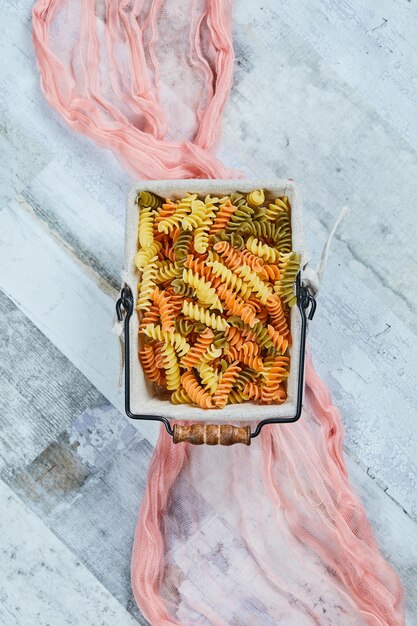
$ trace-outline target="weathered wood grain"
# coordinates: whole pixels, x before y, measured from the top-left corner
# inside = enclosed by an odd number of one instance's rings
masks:
[[[304,0],[299,3],[284,2],[278,9],[273,0],[267,0],[261,4],[269,7],[280,21],[304,39],[320,56],[355,92],[369,106],[373,109],[391,126],[396,129],[413,148],[417,149],[417,125],[415,115],[415,107],[417,103],[417,64],[414,41],[417,18],[414,3],[409,0],[386,0],[376,3],[370,3],[365,0],[345,0],[337,2],[314,0],[310,2]]]
[[[372,6],[365,0],[334,3],[320,0],[276,3],[266,0],[261,3],[235,2],[236,78],[226,113],[224,137],[220,153],[225,163],[255,175],[291,176],[302,184],[307,212],[307,235],[315,255],[339,207],[347,202],[354,210],[337,240],[311,335],[316,364],[342,410],[352,480],[359,488],[382,549],[400,573],[406,586],[410,625],[417,622],[415,588],[416,526],[400,507],[413,516],[417,515],[414,418],[415,359],[417,322],[415,300],[417,288],[414,205],[417,189],[416,57],[414,53],[417,16],[413,2],[384,0]],[[2,576],[0,620],[6,623],[59,623],[63,615],[71,623],[131,623],[133,619],[115,602],[122,614],[108,612],[107,593],[63,546],[62,541],[128,609],[133,611],[127,585],[126,548],[108,510],[103,511],[105,526],[91,511],[94,499],[115,507],[121,501],[124,533],[131,533],[146,467],[136,468],[136,448],[145,459],[150,447],[141,437],[154,441],[158,429],[151,424],[132,437],[132,447],[122,441],[133,434],[122,427],[101,447],[99,426],[88,435],[85,419],[105,427],[107,414],[113,423],[129,425],[111,407],[91,409],[105,397],[122,412],[124,400],[115,388],[118,355],[115,339],[108,333],[121,263],[124,202],[129,179],[113,156],[81,136],[73,134],[47,106],[40,91],[30,36],[31,0],[14,3],[0,1],[0,57],[2,65],[0,116],[0,285],[16,306],[10,315],[11,330],[2,344],[12,360],[3,367],[0,385],[5,426],[1,442],[2,475],[34,510],[32,514],[3,487],[0,500],[13,503],[21,522],[3,534],[7,555],[15,544],[32,585],[24,596],[15,559],[8,562],[7,573],[15,586]],[[43,570],[56,567],[56,552],[42,552],[52,539],[71,572],[69,588],[58,573],[43,597],[38,585],[44,584]],[[76,428],[86,427],[85,434],[59,435],[84,408]],[[36,550],[27,549],[26,532],[40,532]],[[91,590],[96,614],[91,618],[84,589]],[[43,528],[35,514],[44,519],[62,543]],[[21,614],[12,604],[21,590]],[[27,350],[27,362],[17,360],[20,348]],[[116,565],[114,579],[109,574],[112,557]],[[0,308],[1,322],[8,312]],[[90,543],[83,543],[84,528]]]
[[[14,202],[0,213],[0,222],[5,243],[0,250],[0,261],[3,265],[0,286],[39,329],[46,334],[61,351],[118,410],[124,411],[124,393],[117,387],[119,360],[119,350],[117,338],[110,331],[115,309],[116,291],[110,298],[108,285],[104,285],[101,277],[86,269],[71,253],[52,237],[42,222],[27,209],[24,203]],[[157,429],[153,424],[145,423],[137,427],[155,442]]]
[[[140,614],[133,599],[130,582],[130,560],[134,529],[137,521],[138,508],[146,483],[146,475],[152,447],[118,411],[108,404],[91,410],[87,409],[74,422],[68,430],[49,446],[31,463],[14,474],[9,483],[15,491],[77,557],[130,613],[143,623],[143,618]]]
[[[65,427],[71,424],[76,416],[89,407],[93,407],[104,403],[104,398],[72,364],[28,319],[4,294],[0,292],[0,352],[2,356],[0,363],[0,412],[1,416],[0,447],[0,475],[4,476],[9,473],[35,459],[45,447],[52,443]]]
[[[147,466],[152,448],[122,415],[108,404],[82,413],[62,436],[31,463],[14,474],[10,486],[19,496],[45,523],[54,533],[119,601],[133,615],[142,620],[131,597],[129,576],[130,548],[137,516],[137,504],[143,493]],[[364,502],[380,546],[387,559],[399,572],[406,587],[409,624],[417,620],[417,596],[414,582],[417,559],[417,544],[415,540],[415,524],[354,461],[348,458],[349,474]],[[232,532],[230,522],[223,518],[227,512],[222,511],[221,519],[215,523],[215,537],[224,537]],[[204,587],[196,581],[198,592],[203,594]],[[212,485],[204,490],[205,495],[214,490]],[[235,544],[240,539],[236,528]],[[252,450],[254,456],[260,450]],[[206,475],[203,481],[210,481]]]
[[[257,176],[276,175],[293,178],[301,184],[307,212],[307,230],[312,251],[317,251],[316,233],[310,222],[314,217],[329,227],[341,206],[347,204],[353,208],[353,216],[344,226],[339,247],[340,261],[386,303],[415,333],[417,329],[415,297],[417,286],[414,211],[414,200],[417,194],[417,159],[415,151],[381,116],[377,102],[374,109],[361,100],[356,89],[338,75],[331,64],[307,41],[300,36],[295,24],[285,20],[285,12],[297,13],[300,22],[304,18],[308,24],[314,20],[315,6],[320,5],[324,20],[329,3],[304,3],[304,11],[294,4],[292,12],[286,2],[284,11],[268,1],[256,15],[249,15],[244,3],[236,3],[235,12],[237,51],[243,50],[243,60],[252,59],[253,68],[248,67],[233,91],[226,112],[223,142],[238,155],[246,171]],[[398,118],[403,125],[415,123],[415,117]],[[329,38],[318,29],[320,41],[324,47]],[[360,80],[365,84],[366,78],[357,67]],[[328,17],[339,11],[335,4]],[[337,35],[332,33],[332,40],[338,45]],[[328,22],[327,30],[332,31],[333,23]]]
[[[363,502],[370,522],[381,550],[387,560],[397,571],[404,586],[406,605],[406,626],[413,626],[417,621],[417,588],[415,583],[417,572],[417,558],[416,527],[415,522],[402,512],[396,503],[388,498],[376,479],[366,480],[362,468],[348,455],[346,459],[350,479],[357,491]]]
[[[126,610],[97,580],[80,561],[21,501],[4,483],[0,480],[0,496],[2,504],[2,513],[0,517],[0,580],[0,622],[6,626],[26,626],[31,623],[38,626],[84,624],[95,626],[133,625],[139,623]]]

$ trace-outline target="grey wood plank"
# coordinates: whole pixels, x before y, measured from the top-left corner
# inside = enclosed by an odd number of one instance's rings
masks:
[[[224,123],[224,144],[238,155],[244,170],[259,177],[275,175],[292,178],[301,184],[306,208],[306,225],[312,251],[318,252],[317,234],[311,223],[313,218],[329,228],[341,206],[348,204],[354,211],[340,234],[338,251],[346,271],[362,281],[376,294],[415,332],[417,328],[416,305],[414,295],[417,291],[416,256],[414,210],[414,201],[417,194],[417,161],[415,149],[380,116],[378,106],[363,102],[352,87],[337,74],[333,65],[321,57],[312,44],[301,37],[294,24],[281,20],[281,9],[270,1],[250,20],[243,2],[235,6],[237,53],[242,52],[242,64],[251,63],[232,92]],[[294,3],[292,11],[304,15]],[[328,38],[320,33],[320,38],[324,45]],[[305,21],[311,19],[305,7]],[[330,21],[327,27],[330,32],[334,26]]]
[[[63,429],[73,421],[75,417],[87,408],[102,404],[105,399],[81,373],[28,319],[4,294],[0,291],[0,350],[2,357],[0,364],[0,410],[2,417],[2,426],[0,436],[0,474],[4,476],[37,457],[45,447],[52,443]]]
[[[310,328],[310,338],[315,362],[331,391],[336,405],[341,411],[345,432],[345,445],[352,457],[358,459],[372,476],[376,476],[388,494],[403,506],[413,518],[417,520],[417,465],[416,461],[417,437],[415,426],[415,399],[414,382],[417,376],[417,365],[415,357],[416,336],[364,284],[351,278],[337,254],[332,258],[330,270],[323,285],[314,322]],[[345,294],[352,294],[350,300]]]
[[[147,468],[153,448],[117,410],[107,404],[83,412],[61,436],[51,444],[35,459],[13,475],[9,482],[11,487],[119,602],[141,623],[145,622],[134,602],[130,582],[130,561],[133,537],[140,503],[146,483]]]
[[[286,1],[280,5],[279,19],[309,43],[320,55],[325,63],[331,66],[355,91],[359,97],[373,108],[416,149],[417,145],[417,127],[415,113],[417,97],[415,41],[414,36],[417,20],[414,3],[408,0],[381,0],[377,3],[370,3],[366,0],[344,0],[340,2],[317,0],[310,2],[304,0],[298,4]],[[265,4],[276,10],[274,0],[266,0]]]
[[[90,626],[133,625],[138,623],[96,579],[80,562],[2,481],[0,481],[0,499],[2,503],[2,513],[0,517],[0,623],[6,626],[73,626],[77,624],[86,624]]]

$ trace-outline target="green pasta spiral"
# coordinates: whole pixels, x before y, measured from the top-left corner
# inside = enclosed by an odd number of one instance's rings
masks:
[[[245,241],[241,234],[235,232],[227,233],[224,229],[213,235],[210,236],[209,241],[212,245],[220,241],[226,241],[235,248],[239,249],[243,249],[245,245]]]
[[[175,293],[181,295],[185,297],[191,297],[193,294],[193,289],[182,280],[182,278],[175,278],[171,283]]]
[[[138,202],[141,207],[147,207],[152,209],[156,209],[162,207],[162,199],[154,194],[150,192],[145,191],[141,191],[137,199]]]
[[[176,259],[179,265],[179,267],[183,267],[186,258],[189,251],[190,246],[193,239],[193,232],[181,229],[180,233],[173,247]]]
[[[247,205],[242,204],[232,215],[228,223],[226,228],[226,232],[229,233],[235,231],[244,223],[251,220],[254,213],[254,209]]]

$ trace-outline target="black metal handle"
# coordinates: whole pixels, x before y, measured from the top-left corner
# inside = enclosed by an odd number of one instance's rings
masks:
[[[279,423],[291,423],[296,421],[301,417],[303,399],[306,339],[307,327],[307,320],[312,320],[316,310],[316,301],[311,292],[301,284],[301,273],[298,273],[296,281],[296,291],[297,305],[301,318],[301,329],[297,394],[296,409],[295,416],[271,418],[260,421],[257,425],[255,430],[249,435],[251,439],[258,437],[264,425]],[[119,322],[123,320],[123,308],[125,312],[124,322],[125,379],[125,411],[129,419],[159,421],[163,423],[168,433],[173,436],[174,432],[168,419],[162,416],[141,415],[132,413],[130,399],[130,336],[129,325],[134,309],[133,295],[129,287],[125,286],[121,291],[121,295],[116,304],[116,311]]]

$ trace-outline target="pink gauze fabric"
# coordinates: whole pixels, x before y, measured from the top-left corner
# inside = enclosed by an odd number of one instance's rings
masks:
[[[338,411],[332,404],[329,393],[308,359],[305,406],[301,419],[295,424],[266,427],[249,448],[240,445],[232,448],[174,445],[163,428],[153,456],[135,538],[132,561],[132,586],[139,608],[153,626],[167,625],[266,626],[299,626],[312,624],[394,626],[404,624],[403,592],[397,576],[380,554],[361,503],[349,484],[342,453],[343,433]],[[72,127],[112,151],[135,177],[152,179],[207,178],[236,177],[236,172],[225,168],[213,155],[219,139],[221,118],[232,80],[233,59],[230,1],[98,0],[39,0],[33,10],[33,35],[42,87],[48,101]]]

